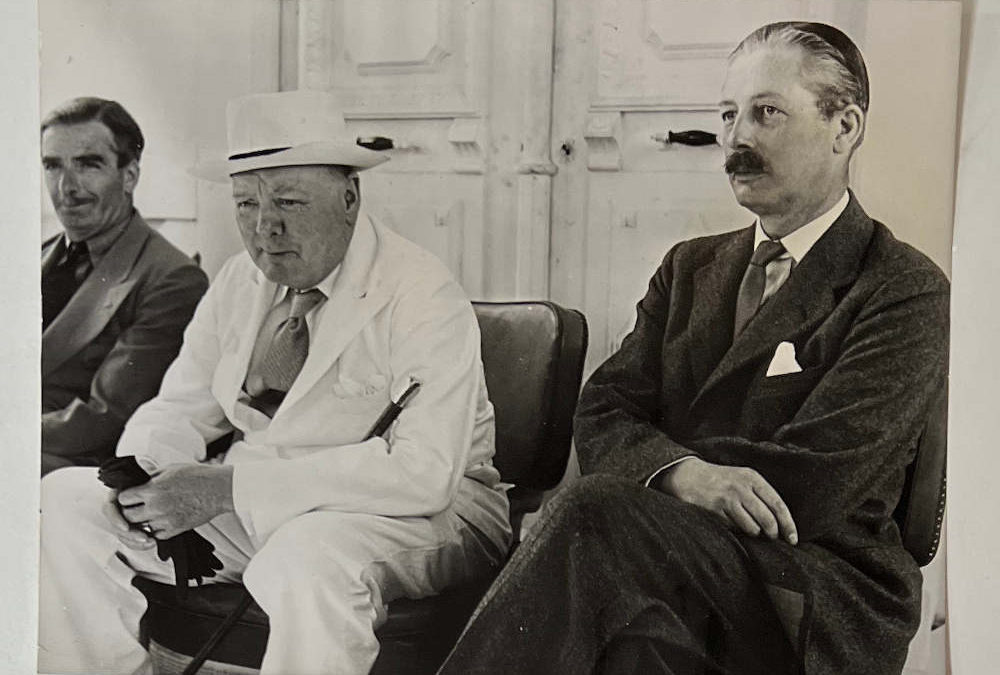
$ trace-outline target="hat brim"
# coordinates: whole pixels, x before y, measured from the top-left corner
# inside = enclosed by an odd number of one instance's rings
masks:
[[[188,173],[197,178],[214,182],[227,182],[233,174],[262,169],[290,166],[327,165],[340,165],[352,167],[359,171],[371,168],[389,160],[387,155],[351,143],[328,141],[321,141],[296,146],[283,150],[236,159],[203,161],[188,169]]]

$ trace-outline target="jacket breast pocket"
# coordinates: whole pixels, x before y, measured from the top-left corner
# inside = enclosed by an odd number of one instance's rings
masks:
[[[367,433],[385,410],[389,402],[388,387],[369,395],[351,396],[339,396],[329,391],[312,414],[322,411],[322,421],[315,427],[320,428],[327,423],[335,424],[340,443],[363,441]]]
[[[817,365],[798,372],[782,374],[763,378],[760,383],[755,394],[761,396],[776,396],[793,395],[797,393],[811,391],[818,383],[827,370]]]
[[[765,378],[752,388],[743,408],[740,423],[742,433],[752,440],[769,439],[779,427],[789,422],[797,413],[806,399],[819,383],[827,370],[821,367],[812,367],[796,373],[789,373]]]
[[[379,397],[384,397],[389,384],[388,378],[381,373],[375,372],[362,375],[352,375],[342,374],[334,380],[331,388],[333,395],[339,399],[349,400]]]

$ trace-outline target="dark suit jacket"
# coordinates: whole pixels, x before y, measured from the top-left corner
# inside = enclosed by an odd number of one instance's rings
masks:
[[[668,253],[638,307],[637,325],[618,351],[592,376],[581,396],[576,419],[576,443],[583,472],[609,472],[642,482],[667,462],[693,453],[713,463],[753,467],[779,492],[793,515],[801,539],[798,547],[740,535],[748,555],[755,562],[807,673],[899,673],[919,617],[921,576],[913,558],[904,550],[892,514],[932,400],[945,382],[947,370],[949,285],[943,273],[920,252],[896,240],[885,226],[869,219],[853,195],[845,211],[796,267],[789,278],[738,337],[732,341],[736,294],[753,248],[753,228],[682,242]],[[769,361],[781,341],[793,341],[802,372],[765,377]]]
[[[207,277],[194,262],[148,226],[136,212],[128,226],[82,284],[63,310],[42,334],[42,474],[59,467],[77,464],[94,465],[112,454],[125,422],[138,406],[156,394],[165,371],[179,350],[184,330],[207,287]],[[54,264],[55,237],[42,246],[42,275]]]

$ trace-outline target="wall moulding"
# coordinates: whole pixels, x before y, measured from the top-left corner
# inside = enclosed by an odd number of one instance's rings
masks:
[[[485,170],[485,161],[482,142],[483,126],[481,120],[467,119],[455,119],[449,128],[447,138],[454,151],[453,169],[456,173],[477,174],[483,174]]]
[[[588,115],[584,138],[588,148],[588,168],[597,171],[620,171],[622,167],[621,143],[622,139],[622,116],[620,112],[609,112],[607,113],[593,113]]]
[[[301,87],[335,91],[343,102],[346,117],[358,119],[463,117],[483,114],[483,95],[489,40],[490,3],[460,0],[368,0],[301,0],[299,15],[299,82]]]
[[[392,0],[369,0],[363,3],[349,2],[343,5],[344,25],[352,28],[344,33],[344,59],[354,63],[358,76],[370,76],[442,71],[443,61],[453,53],[451,44],[452,3],[446,0],[410,0],[405,4]],[[386,40],[384,28],[388,26],[405,26],[406,31],[390,34]]]
[[[482,119],[482,114],[477,111],[445,110],[435,111],[413,111],[373,110],[367,109],[359,111],[345,111],[344,116],[345,120],[406,120],[461,119]]]
[[[594,102],[589,106],[588,110],[593,113],[626,112],[660,112],[683,113],[714,113],[718,111],[718,104],[714,102],[689,102],[675,103],[652,99],[648,100],[636,99],[617,99],[619,100],[600,101]]]
[[[676,60],[705,59],[725,59],[734,47],[735,43],[704,43],[670,44],[664,43],[654,27],[650,26],[646,35],[646,42],[651,46],[654,53],[658,55],[660,59],[665,61]]]

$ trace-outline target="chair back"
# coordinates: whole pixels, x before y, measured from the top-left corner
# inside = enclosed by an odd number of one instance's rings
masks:
[[[908,469],[901,499],[894,513],[894,517],[900,529],[904,546],[921,567],[930,563],[938,550],[944,515],[946,496],[947,420],[947,387],[943,386],[931,409],[928,420],[919,440],[915,457]]]
[[[509,494],[512,502],[512,517],[537,507],[543,492],[556,486],[564,475],[572,439],[572,422],[580,387],[588,339],[587,324],[583,314],[547,301],[521,302],[474,302],[473,306],[480,326],[486,384],[496,415],[496,452],[494,462],[504,481],[516,485]]]

